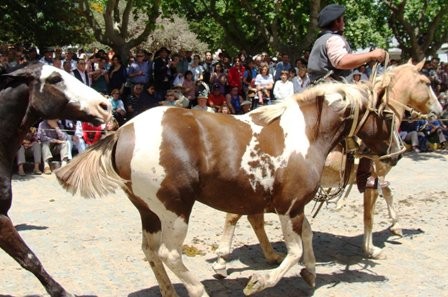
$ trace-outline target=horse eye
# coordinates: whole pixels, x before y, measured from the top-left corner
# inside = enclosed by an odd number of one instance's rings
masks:
[[[49,76],[47,77],[46,81],[51,84],[56,84],[62,81],[62,77],[58,72],[54,72]]]

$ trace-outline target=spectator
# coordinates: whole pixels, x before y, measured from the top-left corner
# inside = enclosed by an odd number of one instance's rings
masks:
[[[136,61],[131,64],[128,69],[128,78],[131,84],[130,87],[132,88],[133,85],[137,84],[141,84],[145,86],[148,84],[150,76],[149,77],[151,68],[148,61],[145,61],[145,52],[142,50],[138,50],[136,56]]]
[[[49,47],[44,47],[42,51],[43,55],[41,59],[39,61],[40,63],[48,65],[53,65],[53,57],[54,51],[53,49]]]
[[[266,103],[270,104],[271,91],[272,91],[274,83],[272,74],[269,73],[269,68],[267,64],[263,64],[261,67],[260,72],[256,77],[255,81],[255,85],[257,90],[258,100],[258,104],[262,105]]]
[[[81,121],[65,120],[61,120],[60,123],[61,126],[67,134],[69,143],[69,152],[68,159],[71,160],[72,158],[73,153],[73,149],[76,148],[76,153],[81,153],[85,151],[86,147],[86,145],[83,139],[82,128],[82,126]]]
[[[224,71],[223,65],[219,62],[214,66],[214,71],[211,76],[210,80],[210,84],[215,85],[219,85],[219,88],[222,95],[226,94],[227,86],[227,76]]]
[[[143,103],[142,101],[143,97],[142,95],[144,87],[143,84],[135,84],[132,89],[132,93],[128,98],[125,103],[126,110],[127,116],[127,120],[129,120],[136,116],[143,111],[142,109]]]
[[[238,92],[241,96],[243,93],[243,87],[242,89],[243,84],[242,83],[245,70],[245,67],[242,65],[241,60],[239,57],[235,57],[237,58],[234,58],[232,67],[229,68],[227,78],[228,78],[228,82],[229,88],[237,87],[238,88]]]
[[[425,129],[424,128],[425,121],[409,121],[403,120],[400,126],[400,136],[403,141],[411,145],[414,152],[419,153],[422,151],[426,151],[426,135],[421,131]]]
[[[170,52],[166,47],[162,47],[155,53],[154,68],[154,84],[156,91],[156,97],[159,102],[163,98],[164,98],[167,91],[171,86],[171,78],[168,67],[169,61],[168,57]]]
[[[226,102],[226,100],[225,96],[221,94],[219,84],[215,84],[212,88],[212,92],[209,94],[208,99],[208,105],[213,108],[214,108],[217,113]]]
[[[70,146],[67,134],[62,131],[57,119],[51,120],[45,120],[39,123],[38,132],[38,137],[42,144],[42,152],[44,164],[44,174],[52,174],[51,168],[49,162],[51,158],[52,160],[54,154],[59,154],[61,161],[61,167],[65,166],[69,160],[69,150]]]
[[[118,89],[114,89],[111,93],[111,97],[109,100],[111,104],[112,108],[112,114],[120,126],[124,124],[126,121],[126,109],[124,105],[124,103],[120,98],[120,92]]]
[[[193,72],[189,70],[184,73],[183,78],[182,88],[182,92],[186,98],[187,97],[190,101],[192,101],[197,102],[195,101],[196,89],[196,84],[194,80],[193,73]]]
[[[97,58],[98,64],[97,62],[96,70],[91,73],[91,75],[92,85],[91,83],[92,88],[101,93],[105,95],[108,94],[108,82],[107,84],[108,78],[105,77],[109,75],[108,74],[106,67],[107,61],[105,57],[101,56]]]
[[[241,95],[239,93],[238,87],[234,86],[229,94],[226,95],[226,102],[232,114],[242,114],[242,110],[241,105],[243,103],[243,99]]]
[[[439,143],[442,149],[446,149],[447,148],[447,144],[446,135],[448,134],[448,130],[446,126],[439,120],[437,119],[432,119],[434,120],[429,120],[426,128],[428,140],[432,143]]]
[[[282,71],[289,71],[292,67],[289,61],[289,57],[286,53],[282,53],[284,54],[281,54],[281,61],[280,61],[276,64],[275,71],[274,81],[276,82],[280,80],[281,78]]]
[[[289,72],[288,70],[283,70],[280,77],[280,80],[276,81],[273,92],[274,96],[276,100],[282,101],[286,99],[294,94],[294,89],[293,84],[292,82],[288,80]]]
[[[116,55],[114,55],[111,60],[111,65],[108,71],[108,75],[106,76],[105,77],[108,84],[108,93],[112,93],[110,92],[114,89],[116,89],[120,90],[120,94],[123,95],[124,93],[124,85],[127,79],[127,74],[126,69],[122,64],[122,62],[120,56]]]
[[[197,100],[198,104],[191,109],[197,110],[200,110],[214,113],[215,111],[213,107],[207,106],[208,94],[205,90],[204,91],[199,93],[197,97]]]
[[[207,83],[207,85],[210,81],[211,74],[213,70],[213,59],[212,54],[210,51],[206,51],[208,52],[205,52],[205,58],[202,64],[203,72],[203,81]]]
[[[168,90],[165,95],[165,100],[158,102],[163,106],[176,106],[175,104],[176,98],[177,100],[175,90]]]
[[[91,85],[91,80],[86,69],[86,61],[83,59],[79,59],[76,66],[76,69],[73,70],[72,73],[76,78],[86,85],[89,86]]]
[[[305,66],[299,66],[298,74],[293,80],[294,93],[300,93],[307,88],[310,84],[310,79],[308,75],[307,70]]]
[[[201,64],[201,60],[199,55],[197,54],[195,54],[191,63],[189,64],[188,69],[188,70],[192,72],[193,76],[193,80],[197,82],[198,81],[202,81],[203,79],[203,74],[204,70],[202,65]]]
[[[31,127],[29,132],[26,134],[18,151],[17,154],[18,173],[21,177],[25,175],[24,166],[25,161],[26,163],[26,156],[28,152],[33,154],[34,167],[33,174],[37,175],[41,175],[40,166],[42,158],[42,150],[41,145],[38,140],[36,128],[35,127]]]

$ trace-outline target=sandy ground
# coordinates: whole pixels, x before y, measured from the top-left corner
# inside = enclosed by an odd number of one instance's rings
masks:
[[[388,177],[393,189],[404,237],[391,236],[387,229],[389,222],[384,201],[379,200],[374,228],[374,243],[383,248],[387,258],[383,260],[364,259],[361,252],[362,234],[362,198],[354,189],[350,195],[348,206],[336,211],[330,206],[324,207],[316,218],[311,220],[314,236],[313,243],[317,261],[317,285],[315,290],[309,289],[299,275],[301,266],[293,267],[275,287],[264,291],[254,296],[342,296],[346,297],[371,296],[448,296],[448,260],[446,243],[448,238],[447,193],[448,154],[444,152],[407,154],[392,171]],[[42,262],[49,273],[69,291],[80,296],[160,296],[158,286],[140,248],[141,236],[138,212],[121,192],[107,198],[87,200],[68,194],[58,185],[54,176],[28,176],[24,178],[15,177],[13,184],[14,200],[10,215],[20,233]],[[265,270],[273,268],[265,263],[255,237],[245,218],[240,221],[234,241],[234,248],[228,268],[230,275],[226,280],[216,280],[211,265],[215,258],[214,250],[221,236],[224,214],[198,203],[193,212],[188,236],[185,243],[204,253],[193,257],[184,256],[185,263],[204,283],[210,296],[243,296],[242,291],[250,275],[256,270]],[[4,252],[0,252],[0,296],[48,296],[36,278],[22,268]],[[267,215],[267,230],[276,250],[285,252],[278,220],[275,215]],[[170,274],[180,296],[187,296],[186,290],[176,277]],[[307,212],[313,207],[310,203]]]

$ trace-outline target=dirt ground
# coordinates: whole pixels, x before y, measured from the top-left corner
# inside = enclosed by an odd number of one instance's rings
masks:
[[[407,154],[391,172],[387,178],[391,183],[404,236],[399,238],[388,233],[389,221],[384,201],[379,199],[374,227],[374,243],[383,248],[387,258],[383,260],[372,260],[363,258],[361,248],[363,230],[362,215],[362,197],[353,189],[346,207],[336,211],[331,205],[322,209],[316,218],[310,220],[315,235],[313,241],[317,262],[317,285],[315,290],[309,289],[299,275],[301,266],[293,267],[277,285],[254,296],[326,296],[348,297],[371,296],[438,296],[448,296],[448,258],[447,254],[448,226],[447,180],[448,166],[448,152]],[[58,184],[54,176],[28,176],[22,179],[16,176],[13,182],[14,200],[10,215],[20,233],[42,262],[49,273],[69,291],[80,296],[160,296],[158,286],[140,248],[141,236],[138,212],[121,192],[107,198],[86,200],[66,193]],[[185,243],[203,254],[192,257],[183,255],[185,263],[203,282],[210,296],[243,296],[242,290],[251,274],[256,270],[273,269],[264,260],[255,237],[245,218],[240,221],[235,237],[231,261],[228,265],[229,277],[223,280],[214,279],[211,264],[215,258],[213,250],[219,242],[225,215],[204,205],[197,204],[192,216],[189,233]],[[0,296],[48,296],[36,278],[22,268],[4,252],[0,252]],[[275,215],[267,215],[267,232],[276,250],[285,252],[278,220]],[[187,296],[186,290],[176,277],[170,274],[180,296]],[[310,204],[307,209],[308,214],[314,205]]]

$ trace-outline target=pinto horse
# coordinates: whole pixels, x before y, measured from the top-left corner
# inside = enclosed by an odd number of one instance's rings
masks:
[[[424,60],[415,66],[410,62],[388,70],[384,75],[377,78],[374,82],[374,87],[377,93],[388,103],[389,107],[395,114],[397,119],[401,121],[405,110],[423,113],[441,114],[442,108],[430,86],[430,80],[419,71],[423,68]],[[375,205],[378,195],[378,188],[366,188],[364,195],[364,229],[363,252],[367,257],[376,259],[383,258],[382,249],[373,245],[372,230]],[[225,220],[224,231],[217,252],[218,259],[213,266],[215,272],[222,276],[226,276],[226,256],[231,252],[231,244],[236,225],[242,215],[228,213]],[[327,158],[320,183],[323,188],[337,188],[341,183],[341,165],[344,159],[344,154],[339,144],[330,153]],[[283,259],[283,255],[276,253],[271,246],[264,229],[264,218],[263,214],[248,215],[248,219],[259,241],[263,254],[269,263],[278,263]],[[390,229],[394,234],[401,234],[395,209],[394,210],[392,191],[386,182],[381,189],[383,197],[386,201],[392,222]],[[383,181],[385,176],[392,168],[390,164],[376,160],[372,176]],[[356,184],[356,163],[349,174],[348,184]]]
[[[35,63],[7,74],[0,76],[0,124],[1,128],[0,133],[0,247],[18,262],[22,267],[31,272],[37,277],[51,296],[70,296],[67,292],[47,273],[36,256],[21,238],[8,215],[12,200],[11,178],[13,170],[14,158],[23,138],[31,126],[41,119],[65,118],[69,119],[87,121],[97,124],[103,123],[111,117],[111,108],[109,103],[101,94],[86,86],[70,74],[54,67]]]
[[[354,131],[372,151],[380,155],[400,150],[398,146],[390,141],[391,129],[381,115],[370,111],[373,91],[366,85],[354,85],[331,83],[317,86],[276,105],[263,107],[238,117],[171,107],[158,107],[141,114],[120,128],[116,133],[105,138],[77,157],[68,165],[56,171],[56,176],[65,189],[73,193],[78,192],[85,197],[99,197],[114,191],[117,187],[121,187],[140,213],[143,232],[142,248],[159,284],[162,296],[177,296],[163,264],[173,271],[185,285],[190,296],[208,296],[201,282],[182,263],[181,247],[186,235],[193,204],[198,201],[222,211],[243,214],[257,214],[265,211],[276,212],[280,219],[288,253],[279,267],[266,274],[254,274],[244,290],[245,294],[251,294],[275,285],[292,266],[296,265],[302,254],[302,240],[311,247],[312,231],[303,211],[305,206],[313,198],[318,187],[326,156],[335,145]],[[309,284],[315,286],[315,261],[312,248],[305,248],[305,268],[301,273]],[[368,116],[363,121],[361,116],[354,116],[366,112]]]

